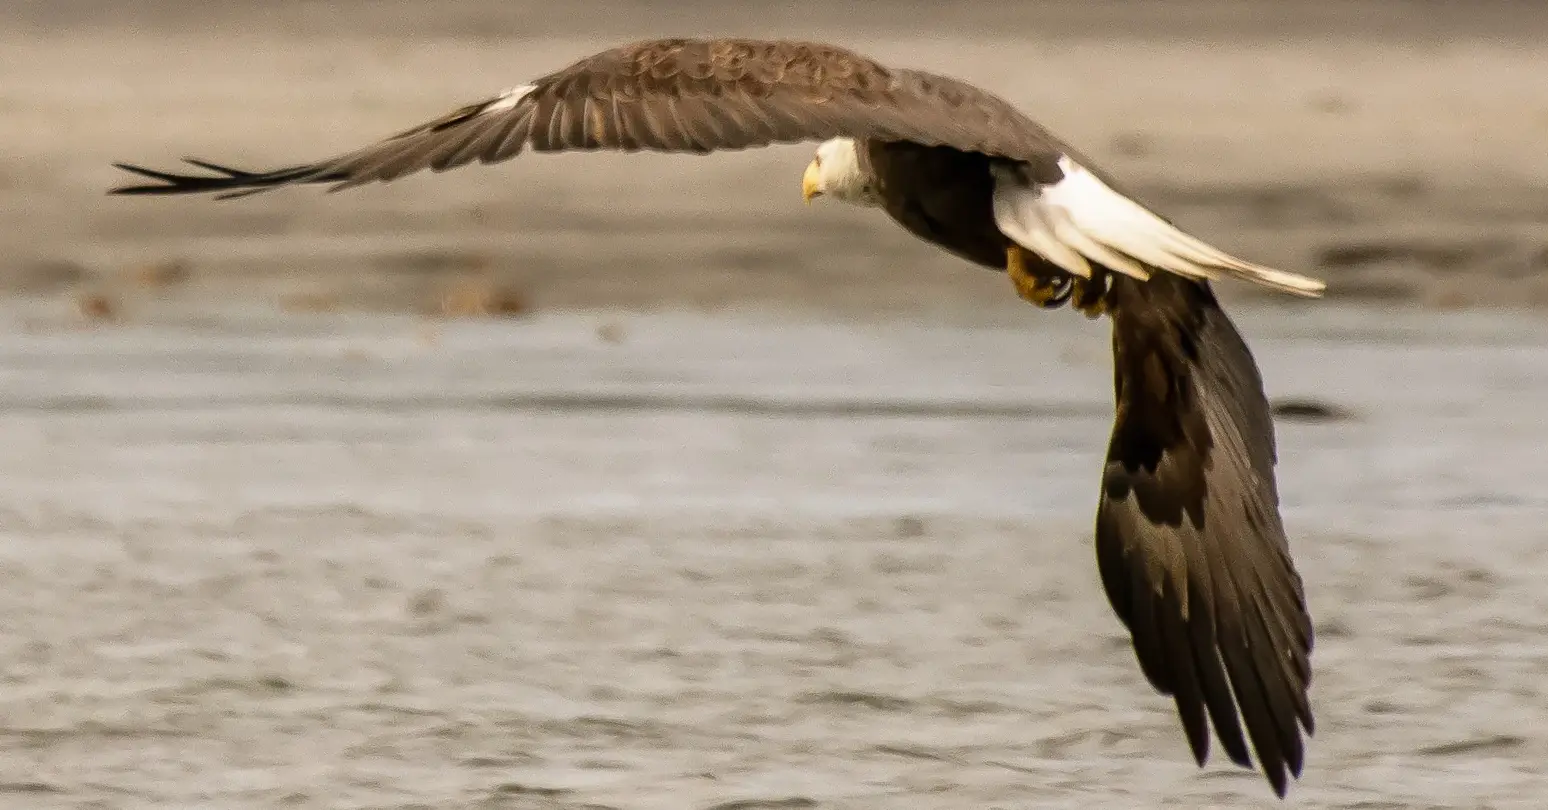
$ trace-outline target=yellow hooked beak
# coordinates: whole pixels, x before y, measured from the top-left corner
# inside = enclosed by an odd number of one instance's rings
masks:
[[[805,169],[802,180],[802,193],[804,201],[809,205],[813,198],[821,195],[820,182],[820,165],[815,158]]]

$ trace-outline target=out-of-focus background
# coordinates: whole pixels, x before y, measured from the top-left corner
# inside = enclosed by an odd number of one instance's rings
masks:
[[[1168,701],[1151,693],[1098,586],[1088,534],[1111,409],[1106,325],[1022,306],[1000,276],[969,267],[907,236],[875,212],[799,204],[808,145],[709,157],[548,155],[331,195],[303,188],[232,201],[107,198],[115,159],[170,167],[184,154],[256,168],[319,158],[399,130],[623,40],[671,34],[793,36],[841,41],[880,58],[964,77],[1008,97],[1123,179],[1164,215],[1232,252],[1328,280],[1324,302],[1285,301],[1229,283],[1220,287],[1278,402],[1283,509],[1317,623],[1316,738],[1294,801],[1305,807],[1539,807],[1548,791],[1548,619],[1547,465],[1548,306],[1548,12],[1526,2],[1297,2],[741,3],[484,0],[215,3],[12,0],[0,7],[0,587],[0,807],[809,807],[1274,806],[1260,777],[1219,764],[1195,771]]]

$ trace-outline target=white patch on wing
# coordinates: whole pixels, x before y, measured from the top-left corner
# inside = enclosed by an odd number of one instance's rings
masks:
[[[536,85],[524,85],[504,90],[480,112],[485,113],[496,113],[512,109],[526,96],[536,89]]]
[[[1187,234],[1116,191],[1066,156],[1058,162],[1065,176],[1056,183],[1041,185],[1028,181],[1010,167],[996,166],[993,208],[997,227],[1012,240],[1072,274],[1089,276],[1091,261],[1139,279],[1149,278],[1149,267],[1196,279],[1214,279],[1223,274],[1298,295],[1313,297],[1321,295],[1326,285],[1319,280],[1250,263],[1227,254]]]

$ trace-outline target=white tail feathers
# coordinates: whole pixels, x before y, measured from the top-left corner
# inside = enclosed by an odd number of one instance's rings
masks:
[[[1014,241],[1069,273],[1088,278],[1092,261],[1113,270],[1142,280],[1150,276],[1149,267],[1196,279],[1211,280],[1226,275],[1301,296],[1318,297],[1326,290],[1323,281],[1243,261],[1188,235],[1115,190],[1067,157],[1059,159],[1065,177],[1056,183],[1041,185],[1029,182],[1009,167],[995,167],[994,215],[998,228]]]

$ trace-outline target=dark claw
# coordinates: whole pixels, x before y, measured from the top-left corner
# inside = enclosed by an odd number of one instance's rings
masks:
[[[1038,304],[1042,309],[1057,309],[1069,302],[1074,290],[1073,277],[1066,275],[1059,278],[1053,282],[1056,292],[1046,300]]]

